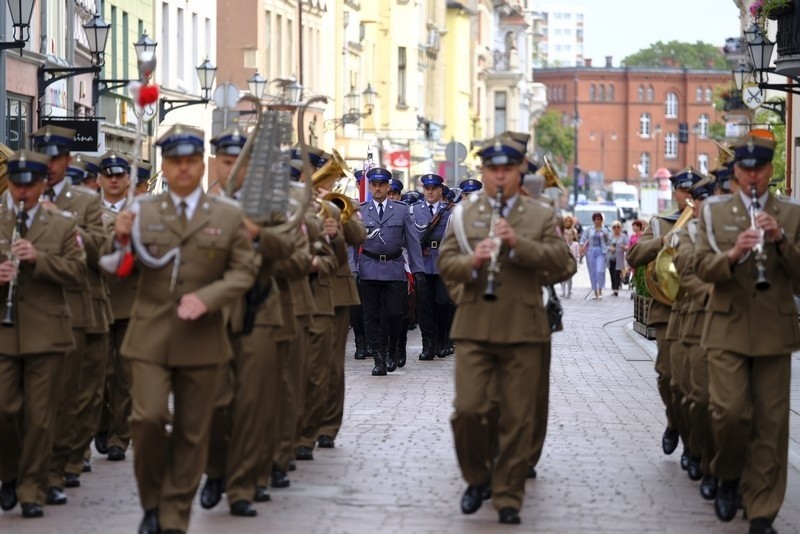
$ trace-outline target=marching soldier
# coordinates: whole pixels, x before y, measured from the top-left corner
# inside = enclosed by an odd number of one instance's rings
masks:
[[[254,283],[256,272],[256,262],[240,209],[228,200],[204,195],[201,184],[205,169],[203,154],[204,136],[203,131],[175,124],[155,143],[161,147],[163,173],[169,185],[169,193],[140,199],[117,217],[115,228],[117,242],[124,243],[131,239],[134,223],[140,229],[132,244],[139,261],[140,279],[128,329],[120,351],[131,360],[132,377],[130,430],[135,452],[134,468],[142,507],[145,513],[139,528],[139,533],[154,533],[171,529],[186,531],[193,497],[198,487],[206,457],[216,385],[224,365],[231,357],[231,348],[225,329],[223,307],[241,297]],[[174,400],[174,412],[171,417],[168,404],[171,393]],[[163,430],[169,422],[173,431],[168,434]]]
[[[678,446],[679,438],[679,414],[670,387],[671,374],[670,367],[670,342],[665,338],[671,310],[670,306],[653,299],[648,316],[649,326],[654,326],[656,333],[657,355],[655,367],[658,375],[657,382],[659,393],[665,406],[667,423],[662,439],[662,449],[665,454],[672,454]],[[643,267],[655,259],[659,252],[671,237],[670,231],[681,213],[685,208],[690,197],[689,189],[695,182],[693,173],[691,178],[684,180],[672,180],[673,196],[678,206],[677,211],[667,216],[658,216],[651,219],[645,231],[634,246],[628,252],[628,262],[632,268]]]
[[[350,306],[350,327],[353,329],[355,349],[354,359],[363,360],[367,358],[367,345],[363,314],[363,298],[361,294],[361,286],[358,274],[358,247],[350,247],[348,250],[348,261],[354,277],[359,297],[359,304]],[[356,170],[354,174],[356,180],[359,185],[364,178],[364,170]]]
[[[359,272],[366,337],[374,358],[373,376],[383,376],[397,368],[397,341],[400,337],[404,302],[407,294],[407,281],[402,253],[403,246],[407,249],[409,265],[418,291],[426,283],[418,234],[409,215],[408,205],[387,199],[391,172],[382,168],[373,168],[367,172],[372,200],[362,204],[360,209],[361,217],[366,229],[366,238],[359,257]]]
[[[530,385],[539,383],[540,362],[550,341],[550,332],[541,299],[543,271],[560,273],[569,267],[569,255],[564,240],[557,235],[553,211],[519,194],[520,166],[524,157],[524,147],[505,136],[490,140],[478,153],[482,159],[485,193],[460,204],[452,217],[439,258],[440,274],[448,284],[457,306],[451,333],[457,344],[455,379],[456,396],[452,424],[456,451],[463,476],[469,485],[461,500],[462,513],[476,513],[485,498],[492,497],[502,524],[518,524],[533,439],[533,415],[536,411],[537,393]],[[496,437],[490,434],[486,422],[495,401],[499,401]],[[497,237],[497,242],[487,236],[491,230]],[[489,281],[496,279],[494,292]]]
[[[0,207],[0,254],[9,258],[0,264],[0,287],[4,288],[1,309],[5,324],[0,330],[0,466],[0,510],[9,511],[21,502],[22,516],[28,518],[43,517],[42,489],[47,486],[49,460],[53,435],[52,427],[59,398],[54,393],[63,377],[62,368],[65,353],[76,346],[71,331],[70,313],[62,287],[81,284],[85,278],[85,257],[75,220],[61,212],[44,209],[39,200],[45,189],[50,156],[19,150],[8,160],[9,188]]]
[[[88,270],[86,270],[84,279],[80,284],[68,285],[64,288],[71,315],[76,349],[68,352],[64,360],[62,375],[53,392],[58,397],[57,414],[53,422],[53,453],[50,458],[49,479],[45,503],[53,505],[65,504],[67,499],[63,489],[68,484],[71,488],[79,485],[78,475],[82,470],[82,460],[76,472],[70,472],[66,481],[67,465],[78,438],[77,423],[79,404],[79,386],[82,362],[87,349],[86,342],[87,329],[102,327],[96,321]],[[76,132],[71,129],[47,125],[33,133],[34,151],[50,156],[46,186],[40,207],[46,210],[72,213],[78,226],[78,232],[86,253],[87,265],[97,264],[100,248],[108,240],[103,228],[99,198],[96,192],[79,186],[74,186],[64,177],[71,160],[70,152]]]
[[[82,185],[87,188],[96,191],[99,189],[98,176],[100,172],[100,159],[81,153],[74,155],[67,169],[66,173],[71,179],[72,185]]]
[[[152,171],[152,164],[140,160],[137,164],[137,173],[135,191],[136,195],[147,194],[149,191],[150,182]]]
[[[482,182],[478,180],[472,178],[468,178],[459,183],[459,187],[461,190],[461,196],[462,200],[467,198],[470,193],[476,192],[482,190],[483,186]]]
[[[416,289],[416,310],[422,336],[422,350],[419,360],[433,360],[435,356],[445,357],[449,346],[447,335],[450,321],[450,301],[446,289],[440,279],[437,264],[439,252],[450,215],[450,202],[444,201],[442,197],[444,182],[441,176],[434,174],[425,174],[420,178],[424,191],[424,201],[420,204],[409,208],[415,225],[418,230],[424,266],[424,275],[426,283]]]
[[[767,187],[773,172],[774,138],[770,132],[755,129],[737,142],[734,149],[734,173],[740,192],[707,201],[703,207],[694,261],[697,276],[714,285],[708,300],[701,344],[707,351],[712,432],[718,448],[710,469],[719,480],[715,501],[715,512],[721,521],[731,521],[738,512],[740,479],[745,487],[741,493],[741,502],[750,520],[750,533],[775,533],[772,524],[781,507],[787,482],[791,352],[800,348],[800,327],[797,320],[798,312],[793,299],[793,289],[800,281],[800,205],[792,198],[774,196]]]

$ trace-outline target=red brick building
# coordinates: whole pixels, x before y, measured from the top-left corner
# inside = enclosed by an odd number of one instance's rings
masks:
[[[588,66],[572,68],[536,69],[533,78],[547,87],[548,110],[553,109],[563,114],[565,124],[572,125],[576,110],[578,117],[578,166],[586,183],[600,190],[603,184],[620,179],[636,185],[653,177],[657,169],[664,168],[675,171],[691,165],[702,171],[714,168],[717,149],[708,136],[711,125],[724,123],[722,110],[715,109],[713,100],[718,88],[731,88],[732,79],[730,71],[712,70],[692,70],[677,68],[621,68]],[[682,124],[688,132],[688,143],[679,143]],[[569,162],[570,171],[574,162]]]

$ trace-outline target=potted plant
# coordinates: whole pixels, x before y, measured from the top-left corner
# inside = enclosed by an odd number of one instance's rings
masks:
[[[646,285],[645,276],[646,266],[638,266],[635,271],[632,278],[632,284],[634,292],[634,320],[633,329],[648,339],[655,339],[655,329],[648,326],[649,314],[650,307],[653,299]]]
[[[792,12],[794,7],[794,0],[756,0],[750,7],[750,13],[757,25],[760,27],[762,34],[767,35],[767,19],[776,20],[782,16]]]

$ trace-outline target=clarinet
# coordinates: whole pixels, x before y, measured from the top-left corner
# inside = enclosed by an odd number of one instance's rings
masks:
[[[7,327],[13,327],[15,324],[14,320],[15,294],[18,283],[18,273],[13,276],[9,283],[6,303],[5,314],[0,324]],[[11,241],[11,247],[7,253],[8,260],[12,261],[17,271],[19,267],[19,259],[12,252],[13,245],[21,238],[22,231],[22,227],[25,223],[24,214],[24,202],[21,200],[18,206],[16,222]]]
[[[766,275],[766,268],[765,264],[766,258],[766,254],[764,250],[764,230],[759,228],[756,224],[756,220],[758,205],[758,196],[756,187],[752,186],[750,189],[751,202],[750,207],[751,229],[759,231],[760,237],[760,241],[752,248],[756,265],[756,282],[755,286],[756,290],[761,291],[769,289],[771,285]]]
[[[495,290],[495,278],[500,268],[498,262],[499,254],[502,242],[497,236],[495,230],[496,223],[502,216],[503,187],[497,187],[495,202],[495,206],[492,215],[489,234],[488,236],[492,241],[494,245],[488,268],[487,284],[482,298],[487,301],[494,301],[498,299]]]

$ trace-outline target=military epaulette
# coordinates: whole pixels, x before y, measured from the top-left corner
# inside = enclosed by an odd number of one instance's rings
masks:
[[[57,215],[69,220],[75,220],[75,215],[71,212],[64,210],[51,210],[53,211],[46,211],[54,215]]]
[[[99,193],[95,190],[84,186],[78,185],[72,185],[72,190],[95,197],[99,197]]]
[[[232,198],[225,196],[214,195],[206,197],[215,202],[231,206],[238,208],[242,208],[241,207],[240,203],[236,200]]]
[[[793,197],[787,196],[778,196],[774,197],[780,202],[797,206],[800,206],[800,200],[797,199]]]

